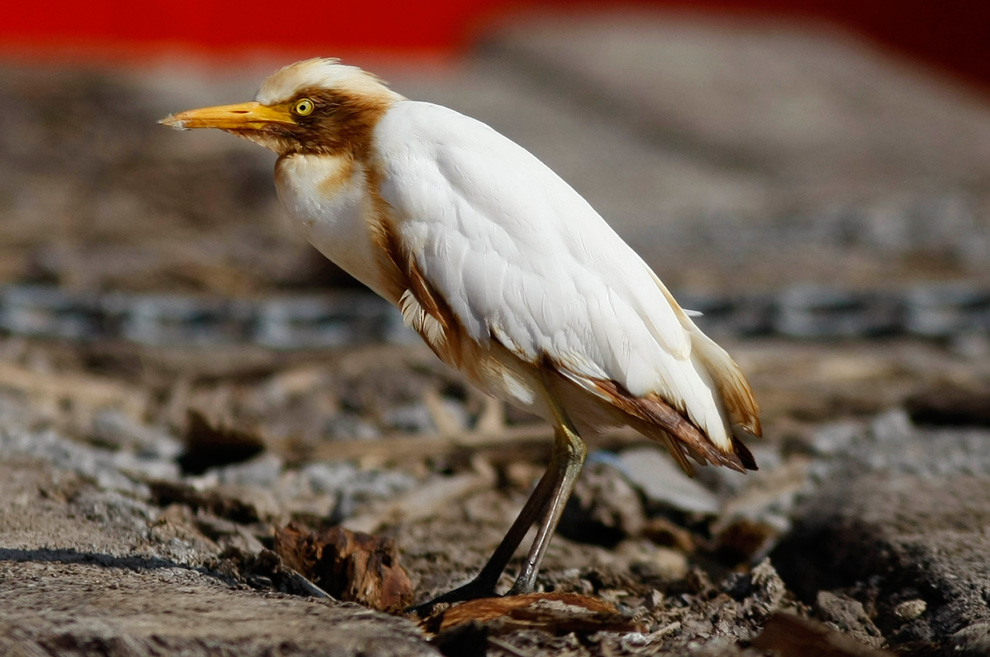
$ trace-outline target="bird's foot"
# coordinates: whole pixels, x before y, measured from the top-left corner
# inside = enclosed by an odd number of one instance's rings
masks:
[[[534,593],[536,589],[534,584],[525,585],[527,584],[520,585],[518,580],[505,594],[506,597],[511,596],[524,595]]]
[[[508,596],[523,595],[533,593],[536,589],[536,585],[537,571],[535,567],[531,565],[525,565],[512,586],[506,594]]]
[[[415,614],[421,618],[425,618],[433,613],[436,605],[445,604],[492,597],[499,597],[495,591],[495,584],[477,578],[464,585],[421,604],[410,607],[404,611],[408,614]]]

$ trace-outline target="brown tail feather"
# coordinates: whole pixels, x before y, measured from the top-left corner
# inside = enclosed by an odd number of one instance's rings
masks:
[[[756,468],[752,455],[739,441],[733,438],[733,451],[723,452],[694,424],[681,413],[658,396],[634,397],[614,381],[595,381],[595,385],[602,395],[616,407],[630,416],[630,425],[638,431],[664,444],[680,466],[689,476],[693,476],[694,470],[687,458],[688,454],[701,465],[713,464],[725,466],[740,472]]]
[[[654,428],[654,431],[649,434],[643,433],[663,444],[671,456],[675,461],[687,475],[693,477],[695,473],[694,468],[687,456],[683,447],[675,438],[665,431]]]
[[[714,444],[709,437],[682,413],[656,394],[640,397],[634,396],[613,380],[592,379],[576,375],[557,363],[553,368],[557,373],[605,401],[625,414],[629,425],[641,433],[664,445],[681,468],[690,476],[694,476],[694,469],[687,456],[691,456],[699,465],[711,464],[725,466],[740,472],[757,469],[755,461],[747,448],[733,436],[730,450],[726,452]]]
[[[735,436],[731,436],[733,449],[745,469],[755,471],[759,469],[752,453],[740,439]]]
[[[759,416],[760,410],[747,379],[728,353],[701,331],[687,315],[660,280],[654,274],[654,280],[674,310],[681,324],[691,334],[693,353],[699,358],[715,384],[732,423],[739,426],[755,436],[762,436],[762,429]]]
[[[704,434],[691,424],[696,438],[687,443],[683,435],[675,436],[655,425],[633,419],[629,424],[641,433],[663,445],[686,474],[693,477],[695,473],[694,465],[687,459],[688,455],[701,466],[714,465],[727,467],[741,473],[757,469],[756,463],[748,449],[738,440],[733,440],[733,446],[737,451],[723,453],[705,439],[696,440]]]

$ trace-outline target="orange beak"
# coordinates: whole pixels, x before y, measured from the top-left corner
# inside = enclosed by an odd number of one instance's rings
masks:
[[[295,125],[296,123],[287,108],[279,106],[266,106],[254,101],[238,104],[195,109],[168,116],[158,122],[163,125],[181,130],[197,128],[215,128],[225,130],[260,130],[272,124]]]

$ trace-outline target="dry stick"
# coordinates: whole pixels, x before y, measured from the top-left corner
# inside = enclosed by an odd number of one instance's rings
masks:
[[[369,533],[373,533],[383,526],[401,521],[413,521],[433,516],[443,508],[452,505],[455,501],[463,499],[478,491],[490,488],[496,482],[496,473],[483,459],[478,458],[473,460],[475,471],[441,479],[427,484],[402,496],[374,506],[372,509],[346,520],[341,524],[347,529]]]
[[[86,406],[94,407],[111,406],[116,407],[133,417],[139,417],[145,412],[147,405],[147,395],[140,391],[135,391],[133,387],[111,379],[78,373],[60,373],[38,372],[10,363],[0,362],[0,386],[24,392],[29,395],[55,400],[69,398]]]
[[[538,457],[549,451],[553,443],[552,429],[543,423],[508,428],[496,434],[467,432],[455,435],[395,435],[373,440],[359,440],[326,442],[302,448],[288,440],[279,441],[274,447],[283,453],[291,453],[309,460],[335,460],[370,459],[386,464],[425,458],[437,458],[457,453],[482,454],[492,463],[503,463],[521,459],[521,452]],[[638,444],[652,444],[649,439],[628,428],[620,428],[589,441],[594,449],[616,449]]]
[[[530,653],[525,652],[493,636],[488,636],[487,640],[489,644],[505,652],[513,657],[531,657]]]

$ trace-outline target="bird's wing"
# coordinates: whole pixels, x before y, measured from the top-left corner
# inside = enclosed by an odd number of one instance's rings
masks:
[[[379,191],[395,215],[397,238],[418,272],[472,338],[483,345],[494,339],[528,363],[551,362],[558,371],[588,390],[605,398],[619,394],[631,400],[657,399],[687,416],[721,452],[732,452],[733,440],[728,418],[756,433],[758,429],[757,410],[744,378],[727,354],[700,332],[645,263],[574,190],[530,153],[480,122],[436,105],[407,101],[396,104],[379,123],[375,137],[380,172]],[[402,308],[410,314],[423,312],[415,303]]]

